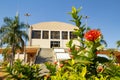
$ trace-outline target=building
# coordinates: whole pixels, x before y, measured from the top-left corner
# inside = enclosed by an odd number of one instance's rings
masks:
[[[71,24],[66,23],[62,22],[42,22],[40,23],[31,25],[29,29],[29,41],[27,46],[25,46],[25,50],[26,56],[23,55],[25,54],[20,54],[18,55],[16,54],[16,57],[14,58],[18,58],[18,57],[22,59],[24,59],[24,56],[27,60],[27,62],[34,62],[35,59],[41,47],[42,48],[54,48],[52,47],[66,48],[66,44],[69,40],[74,38],[76,37],[73,33],[74,29],[78,28],[77,27]],[[1,54],[4,48],[1,48],[0,50]],[[19,53],[24,53],[18,50],[16,53]],[[8,53],[12,53],[11,48],[8,52]]]
[[[75,26],[74,25],[62,22],[42,22],[40,23],[31,25],[29,29],[29,41],[27,46],[25,46],[25,50],[27,62],[34,62],[36,57],[37,54],[38,56],[38,52],[42,49],[39,48],[52,48],[54,47],[67,48],[66,45],[67,42],[71,39],[72,39],[77,37],[73,34],[74,29],[79,28]],[[120,51],[114,51],[114,53],[117,58],[119,63],[120,63]],[[108,55],[110,54],[109,50],[104,50],[99,52],[101,53],[99,54],[104,54]],[[0,53],[2,53],[2,51],[6,48],[0,48]],[[74,42],[75,44],[79,44],[79,42],[75,41]],[[8,53],[12,53],[11,48],[8,52]],[[22,53],[22,52],[18,50],[16,53]],[[53,52],[49,50],[48,52],[51,53],[49,52]],[[47,55],[49,54],[47,53],[46,53]],[[24,55],[22,54],[21,54],[22,56]],[[43,52],[44,53],[47,51]]]
[[[51,48],[55,47],[66,48],[66,44],[69,40],[74,38],[76,37],[73,33],[74,29],[77,28],[77,27],[71,24],[66,23],[62,22],[42,22],[40,23],[31,25],[30,29],[29,30],[29,39],[30,37],[29,44],[27,45],[34,46],[40,46],[40,48]]]

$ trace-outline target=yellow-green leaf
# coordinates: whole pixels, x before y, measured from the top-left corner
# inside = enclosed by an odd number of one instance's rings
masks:
[[[72,9],[72,13],[75,14],[76,13],[76,9],[73,5]]]
[[[82,77],[84,77],[87,71],[86,67],[83,67],[81,74]]]

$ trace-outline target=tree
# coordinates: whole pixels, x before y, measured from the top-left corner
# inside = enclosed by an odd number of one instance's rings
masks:
[[[117,48],[119,48],[120,46],[120,40],[119,40],[115,43],[117,44]]]
[[[11,53],[12,51],[10,58],[11,59],[10,63],[12,66],[13,63],[15,54],[17,49],[19,49],[23,51],[24,51],[24,47],[25,43],[24,40],[28,40],[28,36],[26,32],[26,30],[29,26],[25,24],[22,22],[20,22],[19,17],[17,14],[14,18],[14,19],[7,17],[4,18],[4,25],[1,26],[0,31],[0,37],[1,41],[0,44],[1,46],[6,45],[11,47]]]

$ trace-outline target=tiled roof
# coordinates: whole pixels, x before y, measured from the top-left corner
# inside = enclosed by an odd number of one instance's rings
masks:
[[[78,28],[74,25],[62,22],[40,22],[42,23],[34,24],[32,25],[32,29],[35,30],[35,29],[46,30],[64,30],[62,31],[66,30],[70,30],[71,31],[72,30],[73,32],[73,29]]]

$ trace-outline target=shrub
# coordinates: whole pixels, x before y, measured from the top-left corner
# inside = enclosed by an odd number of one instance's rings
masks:
[[[41,78],[40,74],[41,68],[40,70],[40,65],[34,64],[30,66],[29,64],[23,64],[22,61],[18,60],[16,61],[15,61],[12,67],[8,65],[6,68],[6,73],[7,71],[9,75],[8,79],[21,80],[40,80]]]

